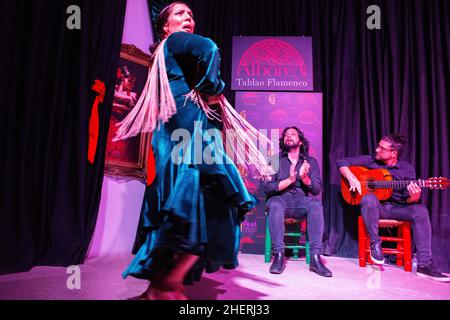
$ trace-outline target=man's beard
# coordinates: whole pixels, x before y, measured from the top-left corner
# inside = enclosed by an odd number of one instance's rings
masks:
[[[284,145],[287,152],[288,151],[289,151],[296,148],[300,146],[300,141],[294,144],[289,144],[289,145],[285,143]]]

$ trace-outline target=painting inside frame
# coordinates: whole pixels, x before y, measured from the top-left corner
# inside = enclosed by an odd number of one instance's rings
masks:
[[[144,53],[134,45],[126,44],[122,44],[119,62],[117,69],[115,89],[108,134],[105,158],[105,174],[117,179],[132,178],[145,181],[147,172],[147,165],[149,153],[152,157],[151,149],[151,134],[140,134],[125,140],[111,141],[117,130],[117,124],[124,119],[136,104],[145,85],[148,74],[148,70],[151,65],[150,59],[150,55]]]

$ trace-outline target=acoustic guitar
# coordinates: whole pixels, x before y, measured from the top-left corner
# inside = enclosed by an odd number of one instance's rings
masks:
[[[368,194],[373,194],[381,201],[386,200],[390,198],[394,189],[403,189],[413,181],[417,183],[419,187],[433,189],[446,189],[450,184],[450,179],[443,177],[434,177],[426,179],[410,180],[394,180],[388,170],[380,168],[381,169],[370,169],[360,166],[350,166],[349,168],[359,181],[360,181],[362,194],[359,194],[358,191],[352,192],[349,191],[350,185],[346,178],[341,177],[341,189],[343,197],[348,204],[357,205],[361,202],[362,197]]]

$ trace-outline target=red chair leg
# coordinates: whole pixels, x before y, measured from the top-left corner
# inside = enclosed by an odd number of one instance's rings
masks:
[[[365,227],[363,220],[361,216],[359,216],[358,219],[358,244],[359,262],[359,266],[361,267],[365,267],[366,265],[366,261],[367,237]]]
[[[401,241],[397,242],[397,250],[403,253],[404,251],[404,244],[403,229],[404,224],[400,225],[402,226],[397,227],[397,237],[403,240],[403,241]],[[404,254],[397,254],[396,257],[396,265],[399,266],[403,266],[404,262]]]
[[[410,222],[404,222],[403,227],[402,225],[404,242],[403,244],[404,250],[404,267],[405,271],[410,272],[412,271],[412,262],[411,241]]]

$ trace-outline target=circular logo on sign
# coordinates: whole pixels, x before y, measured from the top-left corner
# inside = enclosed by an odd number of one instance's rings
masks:
[[[294,46],[285,41],[277,39],[264,39],[266,40],[259,41],[250,46],[244,53],[238,64],[238,76],[261,76],[284,77],[307,77],[307,69],[303,58]]]

